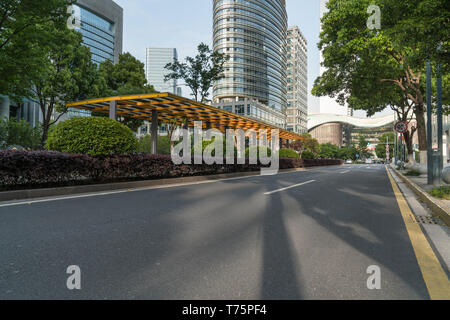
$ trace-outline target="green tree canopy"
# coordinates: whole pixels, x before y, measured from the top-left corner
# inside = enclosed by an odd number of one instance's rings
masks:
[[[379,138],[379,142],[377,146],[375,151],[378,158],[385,159],[386,157],[386,143],[389,143],[389,147],[390,157],[392,157],[394,153],[394,146],[395,134],[392,132],[388,133],[385,133]]]
[[[207,44],[201,43],[198,47],[198,53],[196,57],[187,57],[185,63],[180,62],[177,60],[173,63],[167,64],[166,69],[171,72],[167,74],[165,78],[166,81],[173,79],[182,79],[185,83],[192,91],[192,95],[196,101],[205,102],[209,95],[209,92],[214,82],[224,78],[225,63],[229,60],[229,56],[225,54],[215,51],[214,53]]]
[[[330,0],[327,5],[330,10],[323,18],[322,23],[323,30],[319,47],[323,50],[325,73],[316,80],[313,93],[318,96],[326,95],[336,98],[339,103],[343,104],[347,103],[353,109],[365,110],[369,116],[390,106],[396,111],[400,120],[410,121],[413,112],[417,120],[420,150],[426,150],[426,132],[424,115],[425,109],[425,86],[423,50],[415,45],[417,39],[413,41],[407,38],[411,33],[407,30],[420,18],[418,14],[427,8],[428,16],[432,20],[432,12],[441,19],[441,27],[447,24],[442,21],[448,13],[438,12],[440,6],[434,6],[427,0],[406,1],[390,0],[381,0],[376,3],[381,7],[382,21],[381,30],[370,30],[367,26],[367,21],[370,15],[366,10],[373,1],[369,0]],[[444,28],[436,39],[428,41],[448,41],[448,28]],[[409,142],[409,152],[412,152],[411,144],[413,132],[405,137]],[[422,32],[422,24],[414,25],[419,36]],[[401,22],[405,20],[408,22],[405,27]]]
[[[91,96],[98,96],[100,92],[102,84],[98,76],[97,66],[91,61],[91,55],[90,51],[82,42],[82,35],[78,32],[70,30],[66,27],[61,29],[52,22],[39,25],[40,32],[49,42],[39,44],[35,51],[36,56],[40,56],[41,71],[37,74],[33,74],[31,84],[32,97],[38,102],[43,116],[42,129],[42,143],[45,144],[50,126],[56,123],[67,111],[66,103],[79,100],[85,99]]]
[[[129,53],[120,54],[118,63],[116,64],[109,60],[102,62],[99,66],[99,71],[102,82],[102,86],[99,95],[104,97],[137,94],[148,94],[157,92],[152,85],[148,84],[145,75],[144,64],[132,55]],[[144,124],[144,120],[127,117],[119,117],[118,121],[129,127],[134,133]],[[94,112],[93,116],[108,117],[107,113]]]
[[[321,158],[326,159],[333,159],[338,158],[339,154],[339,147],[335,145],[328,143],[324,144],[321,144],[318,156]]]
[[[50,22],[59,27],[57,28],[66,28],[66,22],[69,16],[67,12],[67,7],[75,1],[71,0],[42,0],[38,1],[32,0],[0,0],[0,93],[7,95],[17,101],[25,97],[29,97],[33,95],[30,91],[32,83],[32,76],[39,74],[44,66],[41,63],[40,55],[35,53],[43,44],[48,44],[55,39],[46,33],[42,33],[40,25]]]

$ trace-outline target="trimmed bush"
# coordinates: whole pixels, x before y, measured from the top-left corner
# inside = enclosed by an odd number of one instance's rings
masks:
[[[313,153],[309,151],[304,151],[302,154],[302,159],[315,159],[315,157],[314,153]]]
[[[42,133],[39,127],[34,128],[30,126],[28,122],[24,120],[19,120],[19,121],[14,118],[8,119],[10,120],[0,118],[0,149],[5,149],[12,148],[16,147],[18,149],[22,148],[26,149],[41,150],[42,148],[41,141]]]
[[[282,158],[292,158],[296,159],[300,158],[300,155],[295,151],[291,149],[283,148],[279,150],[279,157]]]
[[[214,142],[214,139],[210,140],[202,140],[202,148],[201,153],[203,154],[205,150],[208,146]],[[227,142],[225,138],[223,141],[223,153],[224,157],[226,156],[227,148]],[[196,150],[199,150],[200,149],[200,145],[193,145],[191,149],[191,154],[194,155]],[[234,147],[234,156],[237,157],[237,155],[238,151],[236,147]],[[215,156],[215,152],[212,152],[212,156]],[[192,141],[193,143],[193,138]]]
[[[265,157],[266,154],[270,158],[272,154],[272,150],[270,148],[263,146],[259,146],[257,147],[253,146],[251,147],[247,147],[245,151],[245,156],[248,158],[250,155],[252,150],[253,152],[256,148],[256,152],[258,159],[259,157],[260,153],[260,149]]]
[[[171,152],[170,147],[170,141],[168,137],[166,136],[158,136],[157,153],[161,155],[170,155]],[[139,137],[137,151],[141,153],[145,153],[149,154],[151,153],[151,149],[152,139],[150,135],[147,135],[140,138]]]
[[[59,123],[49,135],[46,145],[48,150],[74,154],[85,154],[93,156],[132,153],[136,151],[138,146],[137,140],[130,129],[124,125],[112,119],[101,117],[85,117],[83,118],[75,118]]]

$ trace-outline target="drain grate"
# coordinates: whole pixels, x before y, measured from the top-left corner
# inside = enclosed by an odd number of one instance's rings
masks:
[[[421,216],[415,215],[415,219],[418,224],[427,224],[440,225],[444,226],[444,224],[439,218],[428,215],[426,216]]]

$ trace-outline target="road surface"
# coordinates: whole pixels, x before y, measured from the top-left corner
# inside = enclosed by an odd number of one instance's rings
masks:
[[[428,299],[429,295],[384,165],[349,165],[268,176],[258,176],[214,182],[84,197],[78,197],[0,207],[0,299],[310,299]],[[66,283],[69,276],[66,272],[70,265],[80,266],[81,274],[81,290],[68,290]],[[368,290],[367,283],[369,266],[378,266],[381,271],[381,290]]]

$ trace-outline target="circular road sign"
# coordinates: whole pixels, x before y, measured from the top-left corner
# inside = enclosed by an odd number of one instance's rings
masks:
[[[408,130],[408,126],[407,122],[401,121],[399,122],[397,122],[394,127],[395,131],[402,134],[407,132]]]

